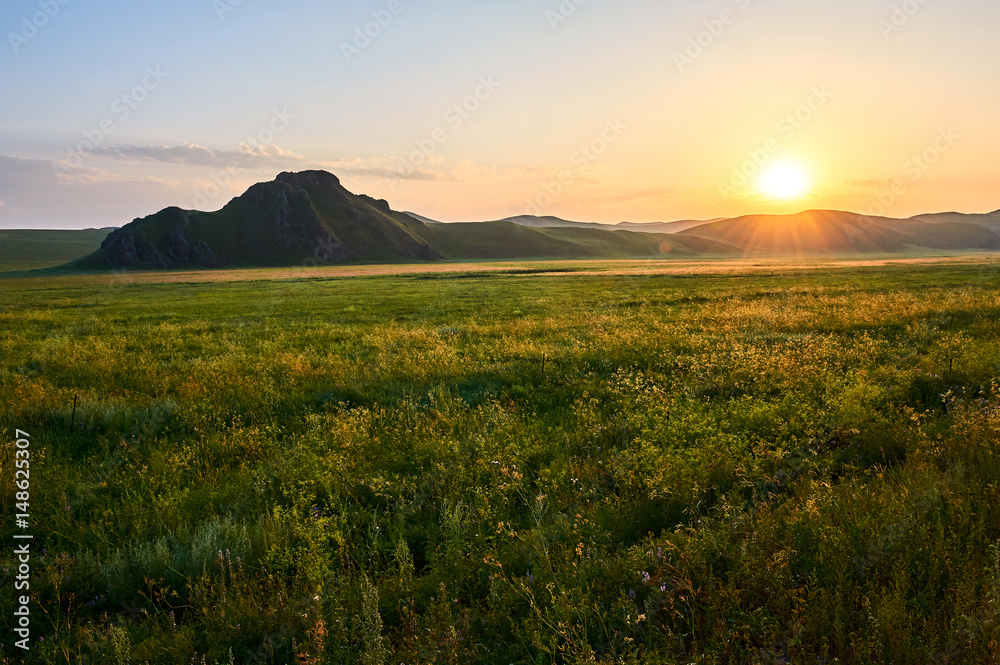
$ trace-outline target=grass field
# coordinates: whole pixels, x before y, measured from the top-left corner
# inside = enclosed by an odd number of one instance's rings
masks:
[[[61,265],[80,258],[98,249],[104,239],[109,234],[109,229],[90,229],[85,231],[41,230],[0,230],[0,272],[42,269]]]
[[[994,260],[759,264],[562,263],[379,269],[343,268],[294,273],[267,271],[0,279],[0,354],[4,543],[13,543],[15,427],[31,434],[32,640],[31,654],[16,653],[6,627],[0,663],[270,663],[387,665],[425,663],[996,663],[1000,657],[1000,274]],[[0,563],[0,613],[11,622],[16,563],[7,545]]]

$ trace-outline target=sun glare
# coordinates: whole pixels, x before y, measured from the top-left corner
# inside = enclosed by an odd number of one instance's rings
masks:
[[[759,183],[759,187],[762,193],[771,198],[781,200],[788,200],[800,198],[808,193],[810,185],[808,176],[804,169],[794,164],[778,164],[764,172]]]

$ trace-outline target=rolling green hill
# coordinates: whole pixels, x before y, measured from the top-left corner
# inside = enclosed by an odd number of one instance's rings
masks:
[[[98,249],[103,241],[112,229],[68,230],[12,230],[0,231],[0,271],[46,268],[61,265],[79,258]]]
[[[981,226],[969,223],[946,223],[934,224],[918,221],[864,216],[849,212],[813,210],[792,215],[752,215],[706,224],[682,231],[677,236],[695,236],[720,241],[742,248],[745,253],[753,255],[794,255],[845,253],[894,253],[915,250],[994,250],[1000,248],[1000,236]]]
[[[646,257],[691,256],[700,254],[729,255],[739,252],[736,248],[717,241],[700,238],[667,237],[663,235],[569,227],[533,228],[510,222],[485,222],[430,225],[421,234],[448,259],[586,258],[641,258]]]
[[[152,269],[289,266],[318,263],[389,263],[444,260],[605,259],[735,256],[773,256],[1000,250],[1000,212],[987,215],[939,214],[903,219],[868,217],[849,212],[813,210],[792,215],[754,215],[713,221],[609,225],[573,222],[553,217],[521,217],[493,222],[439,223],[419,215],[393,211],[386,201],[350,193],[333,174],[322,171],[280,174],[274,181],[256,184],[218,211],[208,213],[171,207],[112,231],[13,231],[0,238],[0,270],[62,266],[67,269],[102,270],[109,268]]]
[[[334,175],[321,171],[280,174],[275,181],[255,185],[217,212],[209,213],[171,208],[138,220],[110,234],[97,251],[67,266],[78,269],[102,269],[110,267],[157,269],[200,267],[206,268],[297,265],[314,260],[320,263],[514,259],[529,258],[656,258],[705,254],[732,255],[740,249],[715,240],[695,237],[688,238],[596,228],[534,228],[506,221],[458,224],[425,223],[420,216],[392,211],[387,202],[348,192]]]
[[[967,214],[954,212],[920,215],[913,218],[913,220],[936,224],[965,223],[969,223],[978,225],[994,232],[1000,234],[1000,210],[994,212],[985,214]]]
[[[281,173],[275,181],[255,185],[217,212],[209,213],[170,208],[145,218],[138,219],[109,235],[98,251],[74,263],[71,267],[86,269],[113,267],[166,269],[188,267],[234,267],[295,265],[310,261],[336,261],[383,262],[405,260],[435,260],[441,256],[418,235],[425,225],[407,215],[391,211],[387,202],[353,194],[342,187],[336,177],[324,171],[309,171],[301,173]]]

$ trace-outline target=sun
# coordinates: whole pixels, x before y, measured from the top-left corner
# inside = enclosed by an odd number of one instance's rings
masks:
[[[810,188],[809,176],[803,168],[797,164],[786,163],[776,165],[765,171],[759,181],[759,188],[762,193],[770,198],[780,200],[789,200],[801,198],[809,192]]]

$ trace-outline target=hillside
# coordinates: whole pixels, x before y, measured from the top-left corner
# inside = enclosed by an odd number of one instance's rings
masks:
[[[205,267],[297,265],[309,260],[386,262],[404,260],[436,260],[441,256],[418,235],[426,226],[408,215],[391,211],[387,202],[353,194],[342,187],[337,177],[323,171],[309,171],[301,173],[281,173],[275,181],[255,185],[217,212],[209,213],[170,208],[145,218],[138,219],[108,235],[99,250],[72,265],[77,268],[118,267],[166,269],[182,267]]]
[[[747,255],[790,255],[871,252],[895,253],[917,249],[952,250],[992,250],[1000,248],[1000,236],[981,226],[969,223],[951,223],[931,224],[927,222],[864,216],[848,212],[815,210],[791,215],[752,215],[705,224],[679,232],[679,236],[695,236],[719,241],[742,248]]]
[[[920,215],[912,218],[912,220],[935,224],[962,223],[969,223],[978,225],[988,229],[995,233],[1000,234],[1000,210],[994,212],[985,214],[968,214],[953,212]]]
[[[503,219],[498,221],[513,223],[522,226],[534,228],[575,228],[605,230],[614,230],[614,226],[593,222],[584,222],[572,221],[553,216],[543,216],[521,215]]]
[[[200,267],[208,268],[295,265],[314,259],[319,262],[362,262],[381,263],[411,261],[542,258],[647,258],[673,256],[738,254],[738,248],[707,238],[668,238],[662,235],[613,230],[610,226],[580,223],[567,227],[544,224],[540,229],[509,221],[442,224],[416,214],[391,211],[388,202],[348,192],[334,175],[319,170],[295,174],[282,172],[275,181],[255,185],[217,212],[207,213],[173,207],[135,221],[109,235],[98,250],[68,266],[79,269],[118,267],[157,269]]]
[[[937,214],[906,219],[872,218],[848,212],[814,210],[792,215],[752,215],[722,220],[603,224],[571,221],[555,217],[520,216],[493,222],[441,223],[414,213],[394,212],[386,201],[348,192],[335,176],[322,170],[280,174],[274,181],[256,184],[217,212],[202,212],[171,207],[112,231],[10,232],[0,242],[0,269],[49,267],[63,263],[70,269],[98,270],[109,268],[154,269],[288,266],[309,263],[392,263],[405,261],[628,258],[812,255],[987,250],[1000,250],[1000,212],[987,215]]]
[[[0,271],[9,270],[25,270],[51,267],[61,265],[97,250],[112,228],[103,229],[69,230],[10,230],[0,231]]]
[[[661,235],[583,228],[561,227],[534,228],[504,221],[495,222],[442,224],[429,226],[423,231],[423,236],[448,259],[585,258],[644,258],[706,254],[723,255],[739,253],[736,248],[714,240],[699,238],[674,238]]]
[[[723,217],[711,220],[682,220],[670,222],[650,222],[646,223],[626,222],[617,223],[613,228],[621,230],[635,231],[647,233],[660,233],[675,234],[679,232],[713,222],[722,221]]]
[[[684,220],[669,222],[622,222],[615,224],[607,224],[592,222],[580,222],[567,220],[552,216],[542,216],[523,215],[508,218],[499,221],[510,222],[523,226],[538,228],[583,228],[610,231],[630,231],[643,233],[672,234],[717,220]],[[417,216],[422,222],[426,220]]]

